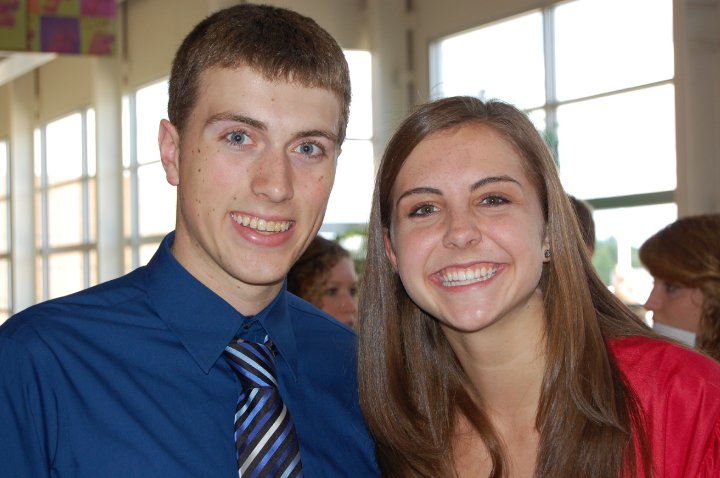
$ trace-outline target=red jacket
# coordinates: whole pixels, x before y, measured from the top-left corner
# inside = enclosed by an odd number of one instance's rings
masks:
[[[648,436],[651,441],[655,478],[720,478],[720,363],[684,347],[660,340],[637,337],[611,340],[610,348],[621,371],[638,397],[646,415]]]

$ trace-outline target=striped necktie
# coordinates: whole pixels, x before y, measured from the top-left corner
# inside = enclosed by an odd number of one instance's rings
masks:
[[[274,358],[267,345],[240,340],[230,343],[225,349],[224,355],[238,376],[243,386],[236,408],[235,421],[235,438],[237,453],[237,459],[240,477],[268,477],[287,478],[303,476],[297,439],[295,429],[289,413],[278,392],[275,374]]]

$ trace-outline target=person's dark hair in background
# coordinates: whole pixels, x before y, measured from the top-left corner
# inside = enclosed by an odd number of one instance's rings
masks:
[[[591,206],[585,201],[579,199],[572,195],[568,195],[569,198],[577,217],[580,227],[583,241],[585,244],[591,256],[593,255],[596,242],[595,229],[595,225],[593,217],[593,212]]]

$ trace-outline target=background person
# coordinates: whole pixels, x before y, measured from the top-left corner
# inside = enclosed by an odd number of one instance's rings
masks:
[[[373,451],[357,402],[353,332],[284,289],[286,273],[315,236],[323,220],[348,119],[351,85],[345,55],[335,40],[312,20],[289,10],[252,4],[240,4],[217,12],[200,22],[182,42],[173,62],[169,84],[169,120],[160,121],[159,149],[168,182],[177,187],[176,229],[162,243],[150,262],[125,276],[67,297],[42,303],[18,313],[0,327],[0,455],[3,475],[17,477],[65,476],[82,477],[232,477],[256,475],[257,465],[271,465],[261,476],[347,476],[376,476]],[[276,415],[272,422],[282,434],[268,434],[262,423],[242,414],[257,407],[255,398],[268,396]],[[250,348],[256,351],[252,358],[243,351]]]
[[[568,195],[572,206],[578,220],[583,241],[591,257],[594,253],[596,240],[595,231],[595,226],[592,207],[585,201],[579,199],[572,195]]]
[[[716,359],[720,359],[720,214],[708,214],[681,218],[662,229],[646,240],[639,249],[640,260],[654,278],[653,288],[645,304],[646,309],[652,311],[653,328],[659,333],[672,337],[690,346],[694,346]]]
[[[720,468],[720,365],[704,356],[659,338],[606,288],[594,270],[575,225],[574,213],[561,184],[552,155],[527,115],[506,103],[453,96],[421,106],[403,122],[388,143],[378,173],[369,227],[368,252],[361,288],[358,326],[360,403],[375,441],[383,476],[463,477],[468,476],[602,477],[661,476],[668,478],[719,476]]]
[[[317,235],[302,255],[289,271],[287,287],[289,291],[313,304],[348,326],[353,327],[357,319],[357,302],[358,280],[353,259],[348,251],[336,241]]]

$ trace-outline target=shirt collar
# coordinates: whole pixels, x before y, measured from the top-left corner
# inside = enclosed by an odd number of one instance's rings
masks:
[[[284,284],[282,290],[274,300],[264,309],[254,317],[261,325],[265,330],[272,341],[278,353],[288,364],[294,379],[297,380],[297,348],[292,320],[289,311],[287,300],[286,284]]]
[[[170,250],[174,237],[174,232],[170,232],[164,239],[147,267],[149,279],[146,285],[146,289],[159,315],[204,372],[208,373],[223,352],[227,344],[235,337],[246,318],[218,295],[195,278],[177,261]],[[268,306],[255,316],[275,345],[278,352],[288,364],[295,378],[297,377],[297,360],[295,335],[286,300],[285,284],[280,293]]]

